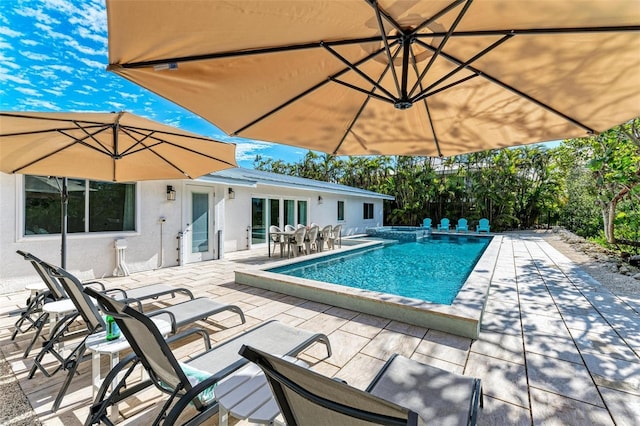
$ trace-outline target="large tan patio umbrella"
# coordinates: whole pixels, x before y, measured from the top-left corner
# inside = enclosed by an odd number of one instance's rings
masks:
[[[66,262],[66,208],[68,193],[66,181],[67,177],[117,182],[127,182],[149,180],[195,178],[208,173],[237,166],[235,159],[235,145],[221,142],[149,120],[126,112],[103,113],[0,112],[0,172],[64,177],[62,188],[62,268]]]
[[[228,134],[282,143],[340,155],[396,154],[441,156],[586,135],[601,132],[640,114],[640,2],[636,0],[338,0],[261,1],[107,0],[109,39],[109,70],[162,96],[209,120]]]

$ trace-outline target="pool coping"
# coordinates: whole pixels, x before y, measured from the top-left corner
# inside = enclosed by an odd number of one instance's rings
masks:
[[[445,305],[427,302],[422,300],[306,279],[270,272],[266,270],[336,254],[336,251],[326,251],[292,259],[288,259],[250,269],[235,271],[235,282],[352,310],[475,339],[479,338],[480,326],[492,277],[502,242],[502,235],[491,234],[492,239],[451,305]],[[380,245],[381,241],[373,241],[342,248],[340,254],[372,246]]]

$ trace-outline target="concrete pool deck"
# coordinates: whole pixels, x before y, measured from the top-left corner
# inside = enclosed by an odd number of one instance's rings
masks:
[[[212,331],[211,338],[218,342],[260,322],[274,318],[302,328],[327,333],[335,352],[330,359],[322,359],[322,347],[314,346],[302,355],[316,371],[329,376],[343,378],[353,386],[364,388],[389,356],[397,352],[416,360],[467,375],[481,378],[484,391],[484,407],[477,422],[483,425],[640,425],[640,297],[620,297],[612,293],[537,234],[504,234],[491,280],[488,300],[477,340],[295,297],[238,284],[233,272],[280,260],[266,257],[266,249],[229,253],[225,259],[107,279],[108,286],[131,287],[161,281],[189,288],[197,295],[240,306],[247,317],[247,324],[240,326],[235,316],[222,314],[204,325]],[[48,379],[38,374],[30,381],[26,377],[33,360],[21,357],[29,336],[23,336],[13,343],[10,339],[15,310],[24,305],[25,293],[0,296],[0,347],[41,423],[55,425],[81,425],[85,420],[91,400],[90,363],[83,363],[59,411],[51,414],[51,403],[64,376],[60,373]],[[150,410],[163,398],[156,390],[147,390],[122,408],[126,417],[120,424],[147,424]],[[187,357],[194,349],[190,344],[175,350],[179,357]],[[0,404],[16,397],[2,392]],[[0,419],[9,425],[21,424],[17,412],[15,421]]]

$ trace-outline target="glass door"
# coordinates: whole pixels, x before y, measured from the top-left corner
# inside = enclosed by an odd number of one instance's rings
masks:
[[[251,245],[260,244],[264,244],[266,241],[267,211],[266,206],[266,199],[260,198],[252,198],[251,225]]]
[[[189,197],[187,217],[188,221],[185,236],[185,262],[188,263],[214,259],[213,228],[214,230],[212,209],[213,205],[213,188],[204,187],[188,186],[188,197]]]

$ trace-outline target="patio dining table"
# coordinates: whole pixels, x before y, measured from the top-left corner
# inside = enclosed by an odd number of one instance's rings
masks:
[[[273,235],[277,235],[284,239],[287,244],[287,252],[289,256],[290,250],[290,241],[292,236],[294,235],[295,231],[290,231],[282,230],[284,231],[269,232],[267,236],[268,246],[268,256],[271,257],[271,242],[272,244],[271,237]],[[284,257],[283,252],[283,247],[281,243],[281,256],[279,257]]]

